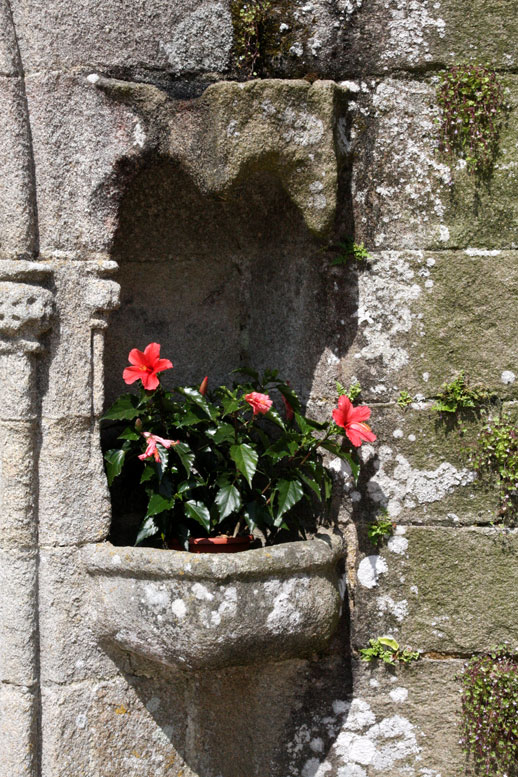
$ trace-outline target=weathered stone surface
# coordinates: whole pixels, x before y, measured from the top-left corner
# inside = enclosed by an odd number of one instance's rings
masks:
[[[399,642],[426,653],[435,652],[467,655],[474,652],[482,652],[504,642],[514,645],[518,642],[515,614],[515,582],[517,578],[517,552],[518,535],[515,530],[505,533],[498,529],[429,528],[401,527],[399,531],[377,555],[366,557],[359,563],[358,574],[354,643],[357,648],[365,647],[371,637],[392,633]]]
[[[469,175],[462,165],[445,158],[438,151],[438,120],[440,116],[436,96],[437,77],[429,81],[367,80],[356,86],[358,91],[350,104],[352,121],[351,138],[354,157],[352,178],[354,220],[356,236],[372,248],[456,248],[509,249],[515,246],[516,200],[515,150],[517,89],[515,76],[504,78],[508,107],[499,145],[500,151],[489,183],[484,183]],[[400,142],[405,135],[409,142]]]
[[[70,69],[76,65],[98,66],[125,71],[132,69],[162,68],[175,73],[225,69],[232,37],[230,15],[225,3],[210,3],[197,0],[183,0],[172,7],[169,3],[159,0],[149,4],[140,0],[136,3],[126,4],[122,13],[118,3],[107,4],[101,9],[91,0],[86,0],[71,7],[54,4],[51,8],[39,0],[23,0],[12,5],[25,67],[30,71],[49,69]]]
[[[73,545],[79,543],[100,541],[106,537],[109,529],[111,513],[109,496],[100,448],[98,426],[89,419],[71,418],[58,420],[43,419],[39,471],[39,504],[40,520],[39,535],[41,543],[47,545]]]
[[[87,259],[95,258],[96,253],[105,251],[112,237],[116,206],[113,197],[114,182],[112,177],[117,161],[122,158],[131,159],[141,151],[141,129],[138,120],[127,107],[108,100],[81,76],[52,74],[34,74],[26,79],[27,96],[30,113],[37,184],[40,251],[44,258],[55,256],[67,258],[80,256]],[[96,201],[93,194],[102,189],[105,196],[101,204]]]
[[[514,397],[516,372],[513,345],[507,334],[515,326],[516,268],[515,252],[481,253],[465,251],[385,251],[373,253],[367,267],[358,273],[341,267],[333,271],[357,284],[357,307],[345,298],[337,330],[344,338],[352,326],[356,326],[351,345],[345,355],[335,361],[320,392],[332,396],[335,378],[347,385],[355,378],[360,380],[364,402],[395,401],[403,390],[422,401],[429,400],[437,395],[443,383],[451,381],[463,369],[473,384],[483,384],[505,397]],[[495,315],[495,299],[498,299],[498,314]]]
[[[420,268],[414,268],[423,291],[413,311],[417,317],[409,350],[410,358],[407,366],[399,377],[398,383],[412,393],[418,392],[430,396],[437,393],[443,383],[451,381],[461,370],[465,370],[472,383],[481,383],[494,390],[501,396],[516,396],[517,388],[513,381],[516,370],[516,354],[509,333],[515,331],[518,324],[516,305],[518,290],[517,253],[513,252],[467,250],[426,254]]]
[[[38,703],[37,695],[30,689],[0,683],[0,746],[2,750],[2,757],[0,761],[0,777],[27,777],[36,773],[38,762],[37,707]]]
[[[117,669],[109,658],[99,648],[88,626],[85,615],[85,573],[80,561],[79,550],[67,548],[46,548],[41,551],[39,570],[39,606],[40,610],[39,633],[41,655],[40,662],[41,679],[45,684],[73,682],[96,678],[108,678],[117,673]]]
[[[130,777],[195,777],[175,749],[182,749],[186,734],[185,685],[181,678],[166,674],[156,669],[153,677],[120,679],[68,685],[53,685],[43,688],[42,698],[44,721],[42,770],[43,777],[68,777],[73,773],[84,777],[118,777],[122,770]]]
[[[36,638],[37,625],[36,592],[37,563],[35,550],[16,550],[11,547],[8,551],[0,550],[0,682],[29,686],[35,682],[37,673]]]
[[[29,548],[34,544],[37,534],[37,525],[34,513],[36,498],[33,487],[35,479],[34,452],[36,423],[21,421],[0,422],[0,547],[21,546]]]
[[[195,555],[180,552],[141,548],[117,548],[107,544],[84,549],[85,566],[92,577],[89,616],[92,629],[101,641],[180,669],[196,670],[254,663],[302,656],[325,647],[337,626],[341,603],[337,565],[342,553],[341,541],[337,538],[290,543],[227,556],[207,554]]]
[[[31,143],[23,80],[18,77],[4,77],[0,75],[0,165],[2,172],[0,183],[0,259],[11,258],[29,258],[35,252],[37,228],[36,224],[34,178]],[[2,43],[0,39],[0,72],[2,68]],[[2,25],[2,18],[0,14],[0,28]],[[5,32],[3,28],[0,37]]]
[[[499,496],[496,484],[491,488],[478,482],[469,461],[469,453],[474,450],[475,440],[482,422],[476,415],[464,416],[455,423],[453,418],[446,417],[431,409],[429,404],[422,409],[374,406],[370,422],[378,437],[375,446],[363,446],[361,454],[364,465],[364,473],[354,496],[354,512],[357,517],[369,522],[383,508],[387,508],[389,517],[398,523],[444,524],[454,526],[494,522],[498,516]]]
[[[404,775],[437,777],[443,775],[459,777],[464,773],[464,756],[459,745],[459,686],[455,675],[461,670],[462,662],[453,660],[445,661],[422,659],[417,663],[390,668],[384,665],[355,662],[353,669],[354,677],[354,700],[343,702],[343,721],[342,728],[330,753],[326,755],[325,762],[333,765],[330,775],[341,774],[340,768],[348,768],[355,777],[400,777]]]

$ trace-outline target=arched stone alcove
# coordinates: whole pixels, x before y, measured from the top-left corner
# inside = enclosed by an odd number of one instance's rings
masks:
[[[293,383],[307,400],[315,367],[327,343],[324,264],[321,245],[308,229],[274,171],[266,169],[248,170],[224,195],[204,194],[175,161],[158,157],[149,159],[132,181],[122,200],[120,218],[112,255],[119,265],[118,280],[121,286],[121,307],[113,316],[106,338],[106,398],[108,403],[124,389],[121,377],[131,347],[143,348],[149,341],[161,342],[163,354],[172,359],[175,369],[166,382],[197,384],[207,373],[212,385],[231,380],[230,371],[244,364],[259,369],[276,368]]]

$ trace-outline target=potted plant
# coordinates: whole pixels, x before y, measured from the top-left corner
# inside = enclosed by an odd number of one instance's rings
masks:
[[[348,463],[353,477],[357,476],[359,465],[354,449],[366,441],[377,439],[366,423],[371,411],[367,406],[354,407],[347,396],[341,396],[329,422],[321,423],[307,417],[295,392],[274,370],[261,375],[250,369],[238,369],[244,380],[231,386],[220,386],[210,391],[207,376],[197,388],[180,386],[167,391],[161,384],[159,375],[173,367],[171,361],[160,357],[160,344],[151,343],[142,351],[133,348],[129,355],[130,366],[124,370],[123,377],[127,384],[139,383],[139,394],[123,394],[104,415],[112,440],[116,435],[116,444],[105,453],[108,481],[113,492],[140,508],[141,518],[134,543],[204,552],[234,551],[248,548],[253,538],[259,538],[262,544],[274,544],[280,540],[305,538],[306,529],[300,508],[305,503],[311,516],[320,516],[330,500],[332,481],[323,459],[323,451],[328,452]]]

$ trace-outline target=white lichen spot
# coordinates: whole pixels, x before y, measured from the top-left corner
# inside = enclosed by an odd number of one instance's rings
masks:
[[[490,250],[477,248],[468,247],[465,251],[465,254],[471,257],[478,257],[482,256],[489,257],[493,257],[497,256],[501,254],[501,250],[495,249]]]
[[[351,704],[350,702],[343,700],[333,700],[332,707],[333,711],[336,716],[345,715],[349,711]]]
[[[76,718],[76,727],[80,729],[82,729],[86,728],[87,722],[87,717],[86,713],[79,713]]]
[[[450,233],[448,227],[444,225],[440,225],[439,228],[439,237],[440,241],[445,242],[449,241],[450,237]]]
[[[100,80],[100,76],[96,73],[90,73],[86,78],[86,80],[90,83],[94,85]]]
[[[267,618],[266,624],[270,631],[275,634],[284,633],[290,634],[301,621],[302,615],[298,607],[298,602],[300,597],[304,597],[304,590],[308,588],[309,584],[309,579],[303,576],[283,581],[273,580],[264,584],[264,591],[267,598],[275,595],[272,609]]]
[[[414,469],[409,462],[403,455],[399,454],[394,457],[392,448],[386,445],[381,445],[378,450],[378,456],[379,468],[369,481],[367,488],[369,495],[374,501],[386,505],[391,516],[397,517],[404,507],[409,508],[418,504],[425,504],[439,501],[458,487],[467,485],[473,482],[475,478],[475,473],[465,468],[459,470],[448,462],[443,462],[434,470]]]
[[[357,698],[352,701],[349,708],[349,713],[344,724],[344,729],[351,731],[357,731],[373,724],[376,718],[369,704],[363,699]]]
[[[309,744],[311,750],[316,753],[322,753],[324,750],[324,742],[322,738],[318,737],[312,739]]]
[[[160,708],[161,704],[160,698],[155,696],[152,696],[146,704],[146,708],[150,713],[154,713],[155,712]]]
[[[369,679],[369,683],[370,687],[375,688],[379,688],[380,684],[379,681],[374,678]]]
[[[154,584],[147,584],[144,588],[144,590],[146,601],[149,605],[155,608],[165,608],[169,603],[169,595],[166,590],[157,588]]]
[[[241,133],[238,129],[238,124],[237,120],[233,119],[229,122],[227,127],[226,132],[227,137],[231,138],[232,137],[236,138],[240,137]]]
[[[193,594],[198,600],[211,601],[214,599],[214,595],[204,586],[200,583],[194,583],[191,588]]]
[[[146,134],[143,126],[140,121],[136,120],[133,131],[134,145],[140,148],[144,148],[146,140]]]
[[[313,114],[289,107],[287,107],[282,115],[282,119],[286,126],[286,128],[283,133],[283,137],[287,142],[302,146],[314,145],[320,142],[324,134],[324,126],[322,120]]]
[[[293,57],[301,57],[303,54],[303,47],[301,43],[300,42],[296,42],[290,47],[289,52]]]
[[[363,587],[371,589],[378,586],[379,576],[387,572],[388,570],[388,566],[384,558],[378,555],[371,555],[364,558],[360,563],[357,574],[358,581]]]
[[[516,377],[515,373],[509,370],[506,370],[501,373],[501,382],[504,384],[509,385],[514,383],[516,379]]]
[[[177,618],[181,619],[186,616],[187,608],[185,602],[181,599],[177,599],[172,602],[171,609],[173,613]]]
[[[382,615],[387,614],[392,615],[398,622],[402,622],[408,614],[409,608],[408,601],[405,599],[397,601],[388,595],[383,595],[377,598],[377,607],[378,615],[382,616]]]
[[[402,536],[394,535],[390,537],[387,543],[387,547],[389,551],[398,555],[404,555],[408,548],[408,540]]]
[[[121,558],[119,554],[115,554],[112,558],[112,564],[116,566],[120,565],[121,563]]]
[[[398,428],[393,431],[393,436],[395,439],[399,439],[403,437],[403,430],[402,430]]]
[[[406,701],[408,697],[408,690],[402,687],[398,687],[390,691],[389,695],[392,701],[396,703],[401,703]]]
[[[404,717],[396,715],[382,720],[367,732],[367,736],[374,741],[376,748],[372,764],[375,770],[382,771],[392,768],[396,762],[406,760],[411,756],[419,754],[420,750],[417,744],[413,725]]]

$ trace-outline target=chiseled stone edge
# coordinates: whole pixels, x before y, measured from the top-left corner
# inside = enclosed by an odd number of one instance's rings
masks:
[[[344,553],[344,541],[340,536],[319,534],[316,539],[286,543],[270,547],[266,547],[235,554],[195,554],[179,551],[134,547],[115,547],[108,542],[86,547],[81,551],[84,565],[90,576],[137,577],[147,579],[167,579],[180,575],[184,579],[194,580],[205,579],[221,581],[231,578],[244,579],[279,574],[284,575],[308,570],[315,571],[327,568],[337,562]]]

